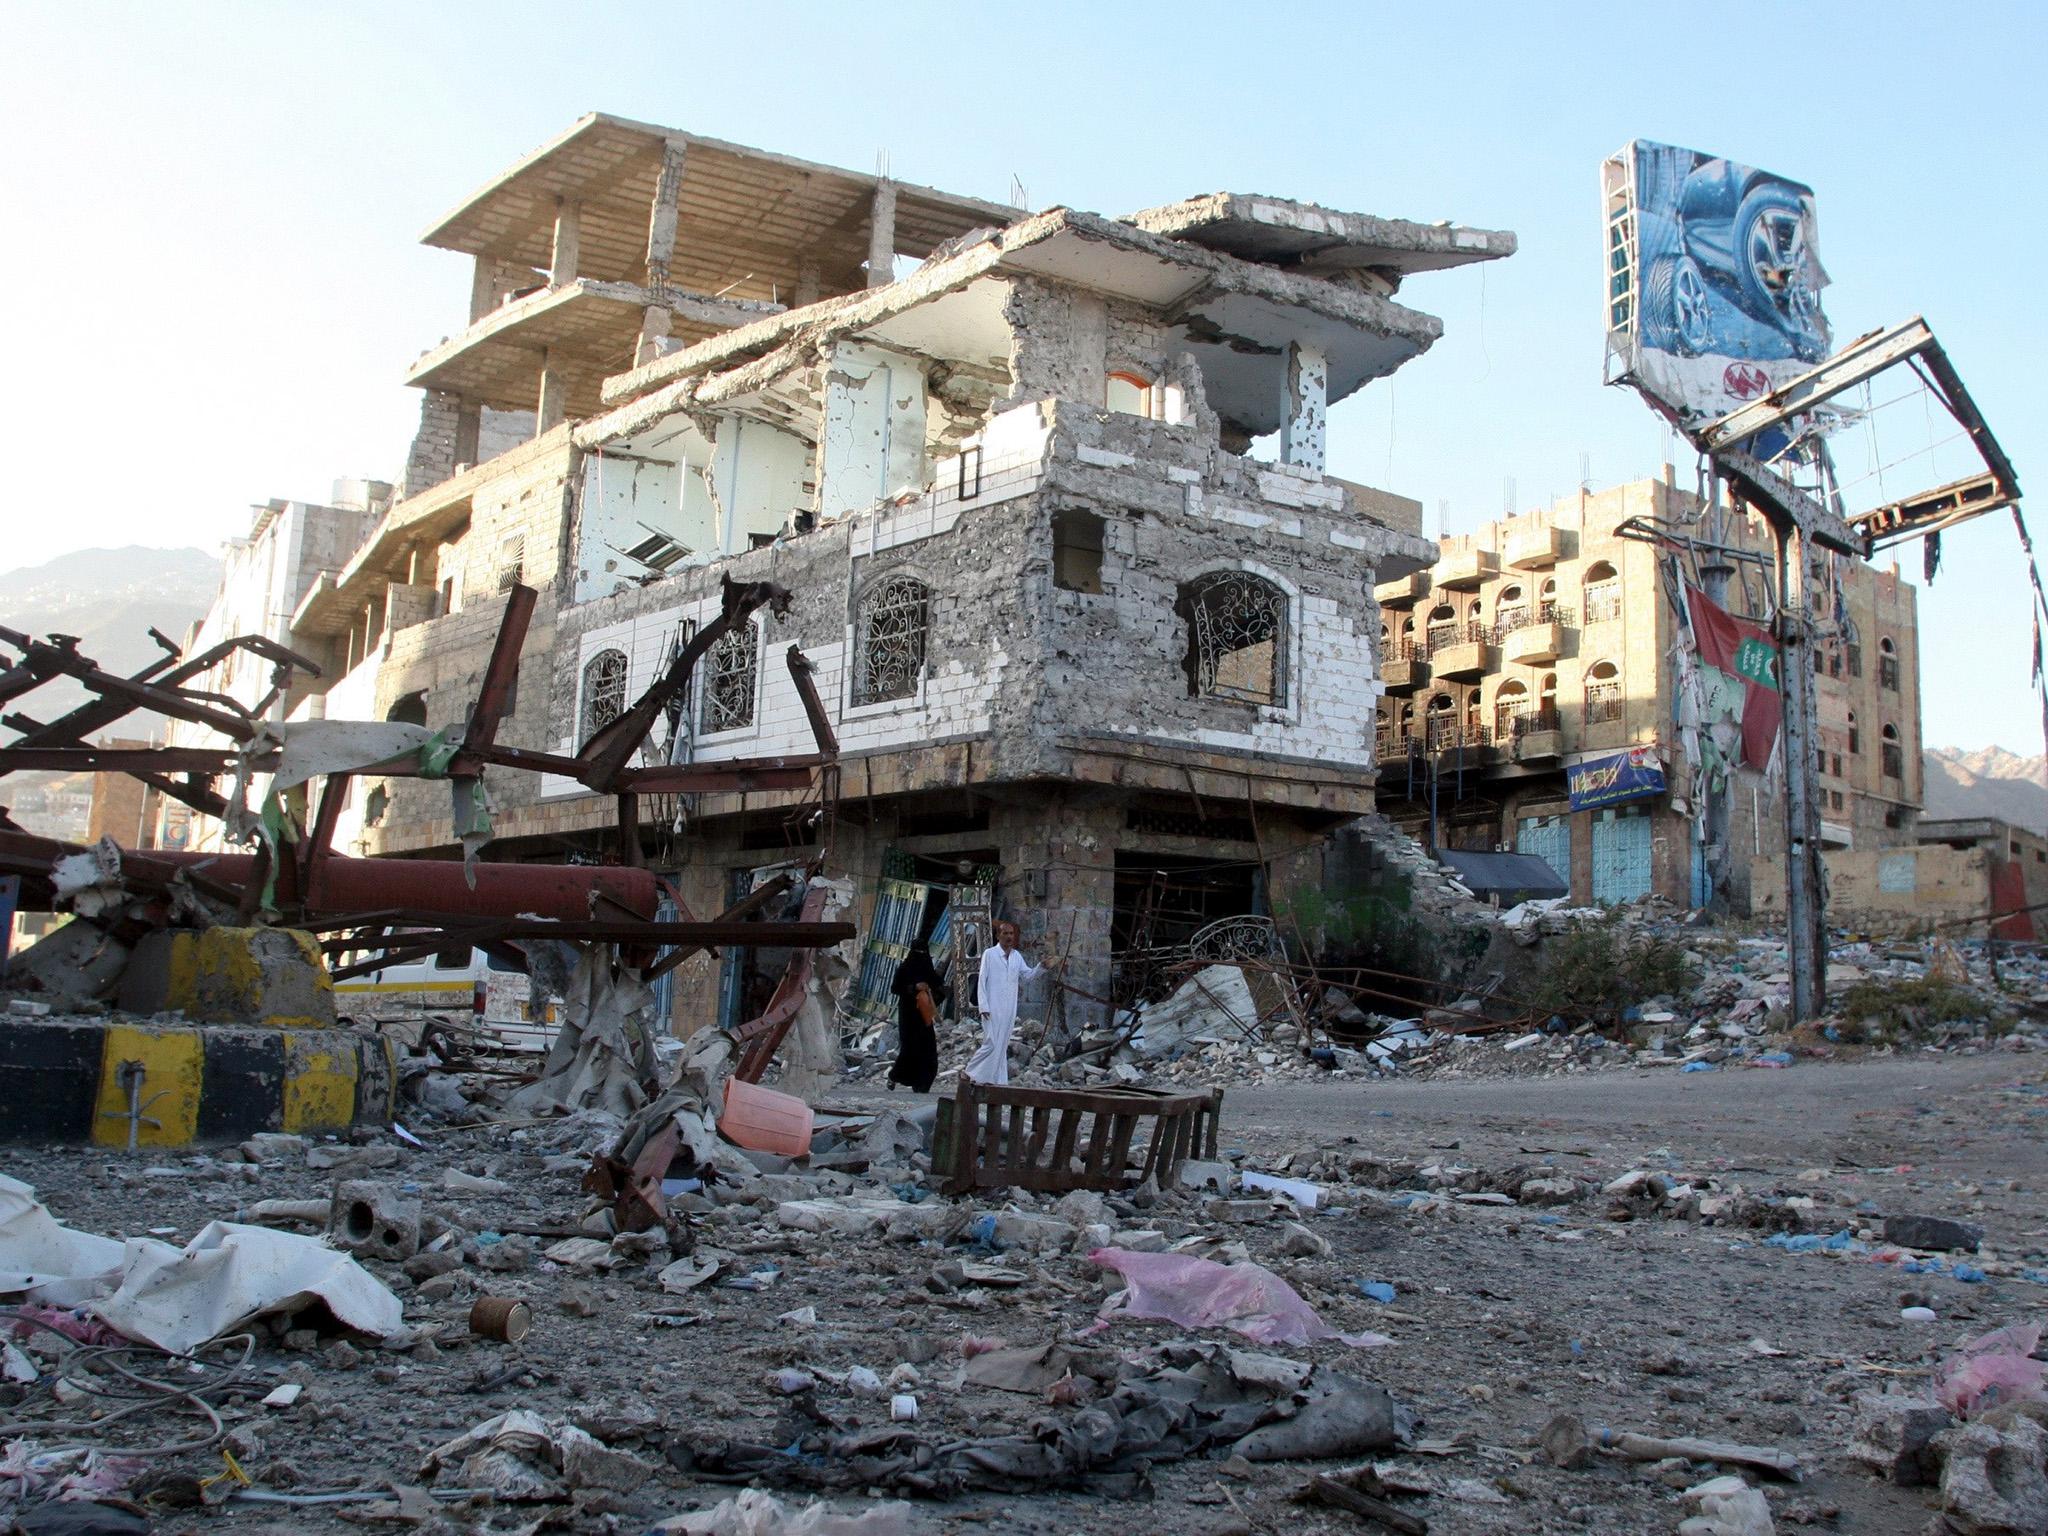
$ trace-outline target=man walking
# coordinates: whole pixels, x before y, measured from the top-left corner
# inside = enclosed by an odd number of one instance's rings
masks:
[[[1015,1023],[1021,982],[1042,973],[1043,966],[1029,962],[1017,949],[1019,930],[1014,922],[1000,919],[994,926],[996,943],[983,950],[980,967],[978,996],[985,1038],[964,1069],[967,1076],[978,1083],[1002,1085],[1009,1081],[1008,1051]]]

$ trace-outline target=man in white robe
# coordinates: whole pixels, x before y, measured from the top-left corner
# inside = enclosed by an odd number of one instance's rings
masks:
[[[1004,920],[994,924],[996,942],[983,951],[980,967],[978,996],[984,1031],[983,1041],[965,1068],[966,1075],[977,1083],[1003,1085],[1009,1081],[1009,1046],[1014,1029],[1021,981],[1040,975],[1044,966],[1030,962],[1017,949],[1019,931],[1015,923]]]

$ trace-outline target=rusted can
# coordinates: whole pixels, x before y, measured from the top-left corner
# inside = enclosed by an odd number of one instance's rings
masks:
[[[531,1310],[525,1301],[509,1297],[483,1296],[474,1301],[469,1318],[471,1332],[480,1337],[517,1344],[529,1333],[532,1323]]]

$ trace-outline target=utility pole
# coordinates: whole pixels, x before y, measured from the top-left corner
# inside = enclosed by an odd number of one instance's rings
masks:
[[[1775,543],[1774,579],[1777,614],[1773,632],[1779,648],[1779,683],[1782,711],[1781,739],[1784,762],[1788,946],[1795,1022],[1816,1017],[1825,1009],[1826,946],[1816,756],[1818,732],[1809,607],[1813,562],[1820,548],[1861,557],[1869,547],[1863,534],[1778,473],[1736,447],[1713,454],[1715,464],[1741,496],[1768,521]]]

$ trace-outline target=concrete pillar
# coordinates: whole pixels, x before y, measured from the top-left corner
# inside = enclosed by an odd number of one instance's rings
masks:
[[[1326,357],[1319,349],[1290,342],[1286,352],[1285,384],[1280,435],[1281,462],[1305,467],[1321,475],[1325,465],[1328,364]]]
[[[495,259],[484,255],[475,256],[469,310],[469,321],[473,324],[489,313],[497,305],[497,275],[498,265]]]
[[[677,231],[679,198],[686,160],[687,141],[669,140],[664,143],[661,167],[651,208],[647,252],[648,283],[657,290],[667,286]]]
[[[818,270],[815,260],[805,259],[799,262],[793,302],[794,307],[803,307],[816,302],[819,298],[820,286]]]
[[[459,397],[454,438],[453,461],[457,466],[474,465],[478,462],[482,407],[480,402],[468,397]]]
[[[634,366],[638,367],[652,360],[661,353],[661,344],[671,334],[672,314],[663,304],[650,304],[644,308],[642,322],[635,349]]]
[[[867,287],[873,289],[885,286],[894,281],[893,270],[895,239],[896,188],[889,180],[878,181],[873,197],[869,223],[869,245]]]
[[[544,434],[560,424],[566,418],[566,382],[556,367],[550,349],[543,349],[537,406],[536,437]]]
[[[580,257],[580,202],[557,197],[550,268],[549,287],[558,288],[575,281]]]

